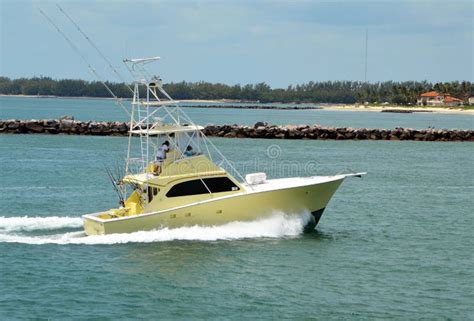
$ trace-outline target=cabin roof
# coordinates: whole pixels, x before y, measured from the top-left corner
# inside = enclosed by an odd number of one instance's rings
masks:
[[[175,133],[191,132],[196,131],[200,131],[204,129],[204,127],[203,126],[195,125],[163,125],[161,126],[149,129],[136,129],[129,131],[133,134],[144,134],[148,133],[149,136],[166,134]]]
[[[219,175],[219,176],[223,175],[230,176],[226,171],[216,165],[206,157],[203,155],[198,155],[196,156],[188,157],[173,161],[166,160],[162,165],[162,172],[157,176],[150,173],[144,173],[132,175],[127,175],[123,180],[124,182],[141,184],[146,183],[158,183],[159,185],[166,184],[171,181],[184,178],[214,176]]]

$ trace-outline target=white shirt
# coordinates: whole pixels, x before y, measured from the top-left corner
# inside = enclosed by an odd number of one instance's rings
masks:
[[[162,160],[166,158],[166,151],[167,153],[169,151],[169,147],[167,145],[163,145],[159,148],[158,149],[156,155],[156,160]]]

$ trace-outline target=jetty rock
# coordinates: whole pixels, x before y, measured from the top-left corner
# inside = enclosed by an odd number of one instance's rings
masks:
[[[229,125],[208,125],[203,130],[204,134],[211,137],[240,138],[285,139],[341,140],[384,140],[401,141],[405,140],[418,141],[474,141],[474,130],[442,129],[429,128],[425,129],[400,128],[390,129],[384,129],[341,127],[325,127],[317,124],[311,125],[304,124],[296,125],[270,125],[265,122],[257,122],[253,126],[233,124]],[[0,120],[0,134],[51,134],[74,135],[115,136],[129,136],[129,123],[117,121],[77,121],[72,116],[67,118],[38,120],[20,120],[14,119]]]
[[[283,126],[269,125],[263,122],[257,122],[254,126],[230,125],[209,125],[205,127],[204,132],[207,136],[234,138],[234,137],[245,138],[282,139],[304,139],[327,140],[395,140],[432,141],[474,141],[474,130],[440,129],[421,129],[423,130],[408,128],[382,129],[364,128],[326,127],[319,125],[289,125]]]

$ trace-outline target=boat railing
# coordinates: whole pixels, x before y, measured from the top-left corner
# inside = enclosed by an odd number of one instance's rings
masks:
[[[141,157],[137,158],[127,158],[126,161],[126,174],[136,174],[143,173],[145,169],[146,164],[144,162],[143,158],[139,158]]]

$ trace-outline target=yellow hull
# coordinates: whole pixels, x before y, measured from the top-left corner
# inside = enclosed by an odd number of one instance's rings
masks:
[[[346,176],[334,176],[334,179],[314,184],[269,190],[256,191],[246,191],[228,196],[216,197],[212,199],[170,209],[119,218],[104,220],[97,218],[97,214],[83,215],[86,235],[99,235],[117,233],[127,233],[164,228],[173,228],[186,226],[201,225],[207,226],[220,225],[233,221],[249,221],[270,215],[276,212],[283,212],[289,214],[299,214],[305,211],[310,211],[314,217],[313,224],[317,222],[322,212],[345,177]]]

